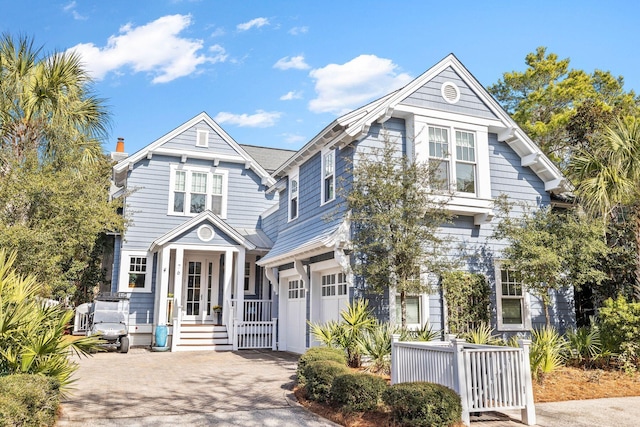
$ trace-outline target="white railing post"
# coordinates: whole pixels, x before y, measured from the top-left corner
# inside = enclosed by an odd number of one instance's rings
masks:
[[[392,334],[391,353],[391,385],[397,384],[399,380],[400,363],[398,358],[399,352],[397,343],[399,342],[400,336],[399,334]]]
[[[277,342],[276,338],[277,334],[277,323],[278,319],[276,318],[272,318],[271,334],[272,342],[272,351],[276,351],[277,349]]]
[[[465,379],[464,345],[466,341],[462,339],[453,338],[455,339],[451,339],[454,348],[453,357],[453,365],[455,390],[460,396],[462,408],[462,420],[465,425],[470,426],[469,397],[470,390],[467,389],[467,383]]]
[[[233,325],[232,330],[232,347],[233,351],[237,351],[238,349],[238,321],[235,317],[231,320]]]
[[[182,306],[176,303],[176,311],[173,324],[172,333],[172,337],[171,352],[175,352],[180,340],[180,333],[182,314]]]
[[[533,393],[532,384],[532,380],[530,362],[529,347],[531,343],[531,340],[525,339],[521,339],[517,341],[522,350],[522,377],[525,395],[525,407],[521,411],[522,422],[527,425],[536,425],[536,418]]]

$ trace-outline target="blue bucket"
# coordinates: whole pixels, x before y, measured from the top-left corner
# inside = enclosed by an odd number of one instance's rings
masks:
[[[165,325],[158,325],[157,327],[156,325],[155,336],[155,342],[157,347],[166,347],[167,341],[168,331],[168,327]]]

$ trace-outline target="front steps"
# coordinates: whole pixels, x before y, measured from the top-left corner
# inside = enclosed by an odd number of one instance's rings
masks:
[[[181,324],[180,329],[180,337],[178,345],[176,347],[176,351],[231,351],[233,348],[228,336],[226,326],[209,324]]]

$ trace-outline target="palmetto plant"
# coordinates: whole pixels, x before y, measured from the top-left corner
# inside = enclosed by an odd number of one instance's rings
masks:
[[[471,329],[467,332],[462,335],[467,341],[474,344],[489,345],[503,345],[503,340],[493,335],[494,329],[489,325],[485,323],[481,323],[476,327]]]
[[[564,363],[567,344],[564,338],[553,327],[546,327],[539,329],[532,330],[532,341],[530,353],[530,359],[532,375],[535,379],[543,379],[545,375],[550,373],[561,367]]]
[[[56,378],[64,391],[72,383],[71,375],[77,367],[68,357],[73,351],[79,355],[85,355],[96,348],[100,341],[95,337],[87,337],[74,341],[63,340],[64,330],[73,317],[73,312],[58,306],[44,307],[36,297],[39,286],[34,277],[21,277],[12,269],[16,258],[15,254],[7,255],[6,251],[0,249],[0,376],[17,373],[40,374]]]
[[[382,373],[386,374],[390,373],[392,334],[397,333],[398,329],[391,327],[389,322],[375,324],[373,329],[364,333],[359,342],[359,349],[361,354],[370,358],[371,363],[367,368],[367,370],[378,373]]]

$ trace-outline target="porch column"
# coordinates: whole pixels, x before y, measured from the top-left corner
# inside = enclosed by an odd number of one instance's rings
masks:
[[[160,253],[158,264],[158,274],[156,291],[157,301],[156,325],[165,325],[168,323],[167,310],[167,298],[169,278],[170,249],[164,247]]]
[[[231,318],[229,314],[231,309],[230,303],[231,301],[231,287],[233,267],[233,249],[225,249],[224,268],[223,293],[223,300],[221,304],[223,308],[222,315],[222,323],[227,325],[228,329],[231,325],[227,324]]]
[[[183,303],[182,300],[182,291],[183,285],[182,278],[182,274],[184,258],[184,248],[176,248],[175,264],[174,285],[174,296],[176,303],[174,318],[181,319],[182,315],[182,308]]]
[[[235,295],[237,307],[236,316],[238,324],[244,320],[244,284],[245,274],[244,270],[245,264],[245,255],[246,251],[244,247],[240,247],[237,257],[236,264],[236,288]]]

